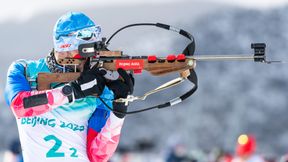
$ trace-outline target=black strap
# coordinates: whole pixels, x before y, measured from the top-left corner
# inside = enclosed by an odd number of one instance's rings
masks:
[[[170,30],[176,32],[192,41],[193,43],[194,41],[194,37],[188,32],[182,29],[179,29],[166,24],[160,23],[137,23],[133,24],[127,25],[119,29],[110,36],[107,41],[106,44],[109,45],[109,43],[113,37],[121,31],[125,29],[130,27],[141,26],[155,26],[163,29]]]

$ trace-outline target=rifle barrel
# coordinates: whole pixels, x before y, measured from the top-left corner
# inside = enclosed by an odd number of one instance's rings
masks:
[[[245,55],[199,55],[195,56],[190,56],[189,58],[189,56],[186,58],[195,59],[197,61],[244,61],[258,59],[264,59],[265,57],[266,56],[261,56]]]

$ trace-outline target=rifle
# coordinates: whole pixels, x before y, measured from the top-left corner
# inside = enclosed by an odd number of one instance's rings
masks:
[[[142,23],[140,24],[134,24],[125,26],[117,31],[106,41],[106,38],[102,38],[102,40],[94,43],[80,45],[78,49],[80,55],[84,58],[89,58],[91,65],[106,69],[110,73],[105,77],[109,79],[109,75],[113,75],[113,72],[119,68],[136,73],[140,73],[144,70],[155,76],[161,76],[173,73],[180,73],[180,77],[177,78],[165,83],[158,87],[146,93],[142,96],[134,96],[130,95],[126,98],[121,98],[114,101],[117,102],[123,102],[127,103],[137,100],[145,100],[147,96],[179,84],[186,80],[192,82],[194,86],[187,92],[182,95],[162,104],[161,104],[137,111],[127,112],[126,114],[144,111],[155,108],[162,108],[178,104],[193,94],[198,89],[198,81],[197,76],[194,70],[196,66],[196,61],[233,61],[231,60],[245,61],[250,60],[256,62],[269,63],[278,62],[280,61],[267,61],[265,54],[266,43],[252,43],[250,47],[254,50],[254,54],[244,55],[200,55],[194,56],[195,46],[195,42],[192,35],[184,30],[173,27],[169,25],[158,23],[155,24],[151,23]],[[146,25],[159,27],[176,32],[187,38],[191,41],[183,51],[181,54],[175,55],[169,55],[166,57],[156,57],[155,55],[145,56],[132,56],[126,55],[121,51],[111,51],[107,49],[110,41],[117,33],[126,28],[134,26],[139,26],[141,25]],[[76,79],[80,76],[80,72],[68,72],[64,73],[39,73],[37,79],[38,85],[37,90],[43,90],[50,89],[51,83],[66,83]],[[78,65],[81,60],[68,58],[57,61],[64,67],[68,65]],[[101,101],[107,106],[108,106],[103,100]]]

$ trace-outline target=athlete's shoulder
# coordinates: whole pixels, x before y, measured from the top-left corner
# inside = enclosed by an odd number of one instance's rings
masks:
[[[19,59],[11,63],[11,64],[8,69],[8,73],[10,72],[14,72],[16,71],[20,72],[24,71],[25,67],[33,65],[36,67],[40,65],[44,66],[42,65],[45,64],[45,59],[41,58],[43,59],[35,60],[33,60]]]

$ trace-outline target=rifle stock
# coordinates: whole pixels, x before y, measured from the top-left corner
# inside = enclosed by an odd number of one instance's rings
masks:
[[[172,73],[179,72],[181,76],[186,78],[189,74],[189,69],[195,68],[196,64],[196,60],[187,58],[182,61],[177,61],[170,62],[164,59],[158,60],[154,62],[149,62],[147,58],[145,59],[131,58],[123,57],[125,58],[119,57],[118,52],[113,59],[113,54],[109,54],[109,61],[107,61],[107,56],[98,58],[99,59],[91,61],[100,61],[101,63],[101,58],[105,60],[100,64],[98,64],[98,67],[102,67],[108,70],[114,71],[118,69],[118,68],[122,68],[127,71],[133,71],[138,73],[144,70],[149,72],[153,75],[157,76],[166,75]],[[66,83],[75,80],[80,76],[80,72],[68,72],[66,73],[39,73],[37,79],[38,86],[37,87],[38,90],[46,90],[51,88],[51,83]],[[67,63],[71,64],[75,63],[80,60],[64,59],[60,61],[63,63]]]
[[[54,83],[67,83],[71,81],[75,80],[80,76],[80,72],[76,72],[62,73],[47,73],[41,72],[43,73],[38,73],[37,80],[37,90],[46,90],[51,89],[51,84]]]

